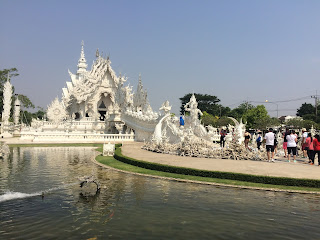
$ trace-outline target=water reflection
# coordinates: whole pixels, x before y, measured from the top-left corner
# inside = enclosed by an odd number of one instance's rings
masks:
[[[33,239],[43,239],[47,238],[62,239],[87,239],[93,237],[100,239],[110,238],[127,239],[210,239],[214,238],[225,239],[233,238],[240,239],[254,238],[265,239],[271,238],[292,239],[316,239],[319,235],[318,224],[320,215],[319,210],[319,196],[298,194],[258,191],[184,183],[144,177],[107,170],[93,164],[90,160],[95,154],[91,148],[12,148],[10,159],[0,160],[0,196],[4,195],[9,190],[15,193],[33,193],[46,191],[43,199],[40,195],[0,202],[0,239],[28,238]],[[90,188],[81,189],[77,180],[78,176],[87,176],[93,174],[101,183],[101,190],[99,194],[93,194]]]

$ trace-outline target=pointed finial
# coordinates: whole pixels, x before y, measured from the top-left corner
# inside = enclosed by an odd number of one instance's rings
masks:
[[[10,76],[8,71],[7,77],[7,81],[10,81]]]
[[[78,70],[77,72],[78,74],[82,72],[85,72],[87,67],[84,51],[84,41],[82,40],[81,44],[81,48],[80,59],[78,61]]]
[[[99,56],[99,49],[97,47],[96,54],[97,59]]]

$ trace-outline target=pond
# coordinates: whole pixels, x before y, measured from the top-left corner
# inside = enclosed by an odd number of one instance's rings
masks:
[[[308,194],[293,194],[277,192],[250,190],[180,182],[145,177],[122,173],[97,166],[90,159],[96,154],[92,148],[75,147],[21,148],[11,148],[11,156],[7,159],[0,159],[0,239],[320,239],[319,225],[320,221],[320,196]],[[94,186],[79,187],[78,177],[94,175],[99,181],[101,185],[101,190],[99,194],[95,194]]]

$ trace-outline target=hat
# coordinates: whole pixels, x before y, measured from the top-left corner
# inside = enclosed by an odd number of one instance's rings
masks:
[[[302,131],[306,131],[306,128],[302,128]]]

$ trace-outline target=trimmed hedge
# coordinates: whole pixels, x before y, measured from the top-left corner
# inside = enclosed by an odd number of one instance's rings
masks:
[[[126,156],[122,155],[120,146],[118,144],[116,147],[114,158],[119,161],[139,167],[159,171],[180,174],[203,177],[225,179],[241,181],[259,183],[265,184],[280,185],[290,186],[305,187],[320,188],[320,180],[310,179],[301,179],[281,177],[275,177],[254,175],[239,173],[212,171],[203,170],[181,167],[165,165],[156,163],[152,163],[134,159]]]

